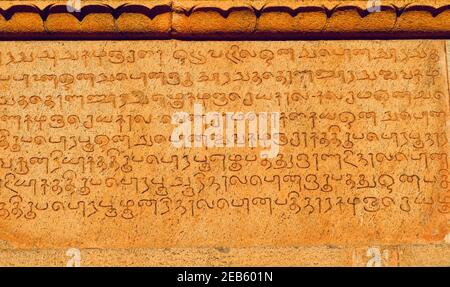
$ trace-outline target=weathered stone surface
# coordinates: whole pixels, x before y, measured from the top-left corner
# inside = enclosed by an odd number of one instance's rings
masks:
[[[220,248],[233,250],[236,257],[224,256],[224,265],[245,257],[246,250],[294,250],[308,253],[312,250],[331,251],[323,246],[362,246],[355,249],[339,248],[346,260],[320,259],[324,264],[366,265],[368,253],[387,256],[386,265],[401,265],[401,251],[405,244],[444,244],[448,230],[448,192],[447,138],[449,103],[445,41],[230,42],[130,41],[113,42],[45,42],[44,46],[33,42],[2,42],[0,74],[1,105],[0,238],[14,248],[99,248],[116,256],[112,248]],[[203,147],[177,148],[168,140],[176,126],[170,122],[176,112],[193,113],[194,104],[201,104],[204,112],[256,112],[281,112],[280,130],[264,148],[259,141],[254,148],[246,140],[243,147]],[[264,159],[260,152],[279,145],[279,154],[272,158]],[[367,249],[379,245],[399,246],[395,248]],[[289,259],[273,259],[281,265]],[[252,264],[250,259],[243,259],[242,264]],[[91,264],[101,263],[92,257]]]
[[[209,0],[142,0],[138,1],[116,0],[108,1],[86,0],[24,0],[8,1],[0,0],[0,37],[16,36],[21,33],[50,37],[63,34],[78,37],[87,37],[91,34],[113,36],[130,36],[134,34],[144,35],[149,38],[160,37],[210,37],[217,36],[260,37],[288,35],[301,38],[310,33],[329,36],[338,33],[358,33],[362,34],[379,33],[402,38],[406,33],[415,33],[419,35],[450,32],[450,9],[446,0],[416,0],[412,1],[394,0],[385,1],[371,0],[343,0],[339,1],[327,0],[223,0],[219,1]]]
[[[443,179],[438,185],[427,183],[429,188],[422,191],[423,198],[415,198],[414,203],[421,207],[403,216],[401,211],[389,213],[384,206],[392,195],[416,196],[416,191],[403,188],[393,190],[381,202],[381,210],[371,216],[360,213],[352,217],[347,213],[332,216],[326,221],[329,212],[318,215],[309,212],[310,207],[302,207],[300,227],[313,229],[312,234],[299,234],[292,227],[267,229],[256,226],[246,229],[247,224],[267,222],[267,215],[258,212],[246,222],[238,215],[238,234],[251,234],[238,243],[238,236],[227,242],[214,242],[221,232],[230,232],[231,228],[218,231],[217,214],[203,214],[205,225],[201,240],[186,236],[139,240],[144,235],[155,233],[151,227],[157,225],[161,234],[171,226],[183,226],[184,221],[154,222],[144,226],[141,213],[134,228],[125,222],[111,228],[115,219],[101,219],[75,211],[67,216],[67,211],[41,216],[49,210],[58,209],[59,204],[45,208],[45,203],[60,198],[67,200],[79,196],[88,201],[86,207],[107,195],[119,200],[128,190],[112,186],[107,193],[91,192],[85,195],[86,189],[69,189],[59,193],[58,186],[68,182],[54,182],[54,175],[38,171],[30,174],[19,174],[23,160],[33,155],[34,167],[48,154],[48,144],[40,141],[51,135],[67,137],[67,145],[80,144],[74,133],[88,137],[97,132],[109,132],[108,128],[87,130],[68,128],[60,132],[49,129],[17,132],[12,125],[4,128],[6,117],[10,115],[30,116],[23,122],[25,126],[51,114],[56,117],[49,120],[58,123],[59,115],[64,115],[67,121],[88,114],[108,113],[108,109],[72,105],[72,100],[91,92],[96,93],[91,99],[98,98],[98,90],[86,85],[50,88],[45,81],[36,86],[21,88],[6,81],[0,81],[0,100],[22,97],[13,107],[0,108],[0,151],[0,195],[2,212],[0,222],[0,257],[0,265],[16,266],[21,265],[87,266],[92,265],[210,265],[217,266],[230,265],[373,266],[450,265],[450,247],[449,220],[445,213],[448,207],[447,166],[406,165],[405,176],[410,172]],[[226,36],[285,36],[289,34],[299,38],[306,33],[377,33],[408,37],[409,33],[427,33],[431,38],[437,32],[448,32],[450,28],[448,4],[445,0],[382,1],[382,11],[366,13],[368,1],[289,0],[265,1],[127,1],[117,0],[105,2],[82,0],[84,18],[78,13],[65,13],[66,0],[35,0],[5,1],[0,2],[0,36],[19,38],[26,34],[37,36],[57,34],[72,37],[99,37],[105,34],[127,37],[135,33],[147,37]],[[60,84],[66,85],[67,74],[98,70],[115,74],[118,64],[105,65],[82,67],[78,64],[51,65],[44,52],[63,49],[74,50],[70,43],[31,43],[25,44],[2,43],[0,74],[2,79],[10,74],[49,75],[42,78],[51,81],[54,73],[67,71]],[[415,99],[408,103],[399,101],[386,100],[378,93],[375,101],[355,104],[352,108],[379,112],[404,108],[409,112],[431,111],[444,108],[448,112],[448,83],[443,78],[443,53],[441,44],[421,44],[426,50],[437,45],[439,61],[418,57],[392,64],[343,60],[335,64],[345,72],[382,67],[387,71],[401,67],[407,70],[417,66],[420,71],[430,71],[436,68],[440,71],[439,80],[432,86],[440,89],[446,98]],[[448,145],[436,146],[433,137],[448,131],[448,118],[446,114],[445,123],[439,120],[426,127],[420,124],[386,124],[386,133],[394,129],[413,132],[399,135],[404,140],[409,137],[409,143],[398,148],[399,152],[416,152],[421,160],[431,153],[436,161],[442,154],[447,158]],[[30,178],[47,178],[49,182],[41,182],[40,187],[51,191],[41,194],[18,194],[22,201],[18,202],[10,185],[27,185]],[[408,81],[374,82],[373,86],[380,90],[392,90],[407,82],[405,90],[417,93],[420,89],[433,90],[422,80],[414,84],[414,77]],[[328,92],[321,97],[327,104],[318,104],[298,96],[300,108],[340,110]],[[89,153],[89,143],[64,150],[64,155],[73,159]],[[237,66],[259,70],[259,65],[224,65],[218,60],[209,71],[220,69],[227,71]],[[273,93],[273,86],[250,88],[248,83],[232,89]],[[395,162],[383,169],[376,169],[377,174],[387,171],[398,176],[403,164]],[[144,105],[131,109],[126,106],[112,112],[135,114],[149,107]],[[101,92],[115,93],[130,84],[121,83],[101,88]],[[35,138],[34,147],[27,146],[16,152],[18,142],[30,137]],[[419,45],[417,41],[393,47],[401,57],[406,49]],[[70,103],[67,108],[58,110],[47,97],[63,100]],[[199,65],[173,65],[175,71],[198,71]],[[323,198],[323,192],[303,191],[298,194],[304,198]],[[132,72],[154,68],[150,65],[121,65]],[[368,42],[361,45],[371,50],[377,47],[392,48],[391,44]],[[260,242],[269,239],[252,235],[272,232],[277,242]],[[383,148],[372,141],[365,146],[355,146],[366,151]],[[33,63],[28,63],[30,51],[44,53]],[[338,86],[327,81],[321,88],[342,92]],[[277,88],[277,92],[294,93],[298,86]],[[353,228],[352,218],[361,218],[363,229]],[[318,64],[302,58],[299,64],[317,68]],[[173,169],[157,169],[158,174],[174,176]],[[413,141],[414,132],[434,134]],[[169,107],[150,108],[152,113],[168,112]],[[126,132],[126,136],[147,132],[146,128]],[[90,50],[90,43],[77,46],[76,51]],[[278,105],[279,109],[298,109],[298,105]],[[10,157],[15,157],[15,169],[8,171]],[[119,240],[98,237],[94,234],[118,236]],[[75,174],[78,180],[86,180],[86,173],[80,172]],[[368,131],[370,127],[354,125],[352,129]],[[314,233],[335,230],[316,239]],[[168,103],[176,106],[181,102],[175,96]],[[232,194],[242,193],[245,188],[234,187]],[[356,196],[367,195],[367,190],[357,189]],[[300,149],[305,152],[323,152],[323,149]],[[269,222],[279,224],[276,216],[270,215]],[[196,50],[188,59],[199,60]],[[393,152],[392,145],[386,145],[386,154]],[[135,49],[135,44],[121,44],[131,50]],[[166,149],[158,148],[158,155],[166,155]],[[258,109],[263,110],[274,106],[261,104]],[[104,8],[89,10],[84,8],[93,5]],[[170,53],[174,44],[163,44]],[[129,9],[122,4],[135,5],[139,9]],[[409,175],[403,185],[417,177]],[[329,148],[329,152],[339,153],[343,150]],[[24,64],[15,72],[17,65],[10,60]],[[264,42],[249,49],[270,45]],[[421,140],[430,145],[420,149]],[[431,198],[434,202],[427,208],[425,203]],[[185,226],[189,233],[195,231],[196,221],[193,229]],[[374,170],[363,168],[361,173],[368,173]],[[220,178],[224,173],[217,172],[212,175]],[[330,62],[323,62],[323,69],[327,69]],[[364,88],[353,83],[351,89]],[[317,138],[323,144],[323,136],[318,133]],[[139,171],[154,174],[154,169]],[[399,118],[406,119],[408,113],[402,113]],[[292,217],[280,219],[292,223]],[[70,207],[84,207],[77,202]],[[106,174],[89,174],[101,178]],[[293,69],[287,63],[282,69]],[[228,222],[227,214],[220,223]],[[112,59],[120,55],[114,50]],[[153,248],[174,245],[174,248]],[[352,48],[361,44],[348,43]],[[328,168],[335,174],[340,170]],[[133,92],[141,87],[133,85]],[[384,194],[376,189],[373,194]],[[282,236],[289,233],[300,236]],[[156,124],[151,131],[159,130]],[[102,42],[107,47],[114,44]],[[125,235],[130,228],[135,231]],[[74,96],[65,97],[70,91]],[[351,174],[360,172],[349,169]],[[162,87],[154,86],[154,92]],[[261,170],[261,174],[273,174]],[[174,87],[172,95],[179,89]],[[274,65],[263,68],[270,70]]]

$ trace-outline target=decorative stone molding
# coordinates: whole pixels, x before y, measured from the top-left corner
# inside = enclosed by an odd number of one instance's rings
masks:
[[[100,37],[107,36],[118,37],[127,36],[132,37],[137,36],[147,38],[220,38],[224,37],[251,38],[270,37],[274,38],[339,37],[390,37],[401,38],[414,36],[441,37],[450,35],[450,3],[443,1],[398,1],[394,0],[346,1],[311,0],[301,1],[282,0],[274,1],[166,1],[162,0],[148,1],[80,1],[81,8],[79,12],[68,12],[67,3],[74,3],[78,0],[62,1],[23,1],[0,1],[0,35],[4,37],[19,37],[23,35],[50,37],[55,35],[62,36]]]

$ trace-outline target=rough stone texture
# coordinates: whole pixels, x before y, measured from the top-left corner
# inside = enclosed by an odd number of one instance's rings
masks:
[[[326,246],[312,247],[282,248],[221,248],[213,249],[201,248],[189,249],[185,248],[161,249],[81,249],[79,254],[80,266],[360,266],[375,267],[374,260],[379,251],[380,265],[389,267],[404,266],[450,266],[450,248],[448,244],[432,245],[375,246],[363,247],[330,247]],[[68,249],[54,249],[20,250],[8,248],[0,250],[0,262],[2,266],[75,266],[71,261],[74,257],[73,253],[67,253]]]
[[[24,33],[39,36],[45,35],[68,34],[87,37],[88,34],[123,35],[141,34],[150,37],[209,37],[242,36],[278,37],[280,33],[298,37],[316,33],[326,34],[343,33],[381,33],[398,37],[404,37],[405,33],[415,33],[419,35],[426,33],[450,33],[450,12],[446,0],[430,0],[408,1],[396,0],[384,1],[348,0],[340,1],[318,0],[239,0],[211,1],[199,0],[160,0],[126,1],[122,0],[104,1],[86,0],[81,2],[81,12],[69,13],[66,7],[67,0],[36,0],[8,1],[0,0],[0,36],[8,36],[12,33]],[[76,0],[68,1],[76,7]]]
[[[116,18],[108,8],[83,13],[83,17],[52,8],[47,16],[42,14],[44,8],[52,4],[65,5],[66,1],[5,1],[1,0],[0,33],[20,38],[23,32],[38,35],[58,33],[84,35],[92,33],[95,37],[104,33],[120,33],[125,36],[138,33],[167,37],[201,35],[222,37],[228,34],[239,35],[266,34],[282,36],[291,33],[299,36],[304,32],[385,32],[398,31],[400,36],[410,32],[432,33],[450,30],[450,10],[438,9],[448,4],[446,0],[428,1],[382,1],[383,10],[377,13],[361,14],[367,5],[366,1],[201,1],[108,1],[108,5],[114,9],[125,3],[142,5],[138,10],[125,11]],[[92,248],[95,241],[91,236],[87,243],[81,239],[74,240],[70,234],[66,237],[51,233],[45,234],[41,232],[62,224],[62,220],[48,221],[48,226],[42,228],[42,222],[20,230],[27,225],[10,225],[0,220],[0,233],[4,241],[0,241],[0,265],[13,266],[78,266],[115,266],[119,265],[140,266],[226,266],[233,265],[256,266],[441,266],[450,266],[450,235],[446,234],[450,223],[447,217],[447,222],[441,221],[440,230],[430,230],[429,236],[423,237],[424,233],[415,238],[395,236],[388,239],[382,235],[388,226],[377,225],[381,233],[355,238],[358,243],[342,240],[341,236],[325,237],[334,240],[316,246],[299,242],[292,244],[266,244],[260,247],[257,242],[247,247],[232,246],[228,244],[212,244],[209,248],[198,242],[189,248],[172,248],[138,247],[133,240],[120,239],[121,248]],[[35,11],[17,11],[11,14],[4,12],[18,5],[34,6]],[[425,215],[417,226],[427,227],[429,222],[440,222],[435,218],[429,221]],[[30,73],[46,72],[48,65],[30,69]],[[445,125],[435,126],[433,130],[448,130],[448,117]],[[53,242],[42,248],[35,247],[47,245],[42,240],[46,235]],[[400,8],[408,6],[401,14],[396,14],[393,5]],[[450,65],[449,42],[447,42],[447,69]],[[5,61],[0,65],[1,77],[5,75]],[[84,5],[98,4],[100,1],[82,1]],[[9,87],[5,87],[2,82],[2,91],[9,91]],[[446,91],[447,102],[442,104],[448,107],[448,89]],[[169,7],[158,11],[155,6]],[[5,196],[5,190],[0,189],[0,196]],[[38,230],[37,234],[30,234],[33,228]],[[431,214],[424,209],[419,214]],[[337,4],[346,8],[334,9]],[[297,9],[304,6],[315,9]],[[142,6],[150,10],[143,13]],[[437,67],[432,64],[424,64],[428,67]],[[429,175],[439,174],[432,170]],[[343,235],[351,239],[352,234]],[[393,222],[399,223],[394,215]],[[89,231],[96,232],[96,226]],[[81,224],[73,223],[72,228]],[[440,76],[439,87],[443,83]],[[52,247],[55,242],[60,247]],[[392,168],[393,174],[398,169]],[[146,246],[153,245],[147,241]],[[6,55],[2,49],[2,57]],[[438,54],[444,56],[442,50]],[[0,157],[6,155],[0,152]]]
[[[317,206],[310,208],[307,197],[324,198],[329,193],[333,199],[340,193],[319,191],[283,185],[278,193],[269,187],[254,189],[236,185],[223,194],[219,189],[195,193],[195,215],[184,217],[180,214],[146,214],[134,209],[134,217],[129,219],[123,204],[133,201],[136,209],[141,195],[115,183],[105,190],[90,186],[90,192],[80,186],[85,176],[95,175],[100,181],[107,175],[120,179],[130,167],[124,166],[118,174],[90,172],[52,165],[57,170],[54,174],[31,164],[27,173],[21,164],[8,169],[5,159],[0,175],[1,206],[0,235],[4,240],[0,252],[0,264],[5,265],[78,265],[151,265],[215,265],[293,265],[306,266],[329,265],[380,266],[449,265],[447,190],[444,181],[437,184],[421,183],[421,193],[408,185],[407,174],[417,174],[419,178],[445,175],[449,168],[434,155],[429,164],[401,163],[380,164],[375,168],[341,169],[333,163],[321,162],[317,174],[331,172],[338,177],[340,171],[356,175],[370,171],[377,176],[378,189],[370,191],[346,184],[332,183],[337,190],[353,190],[359,197],[344,198],[347,204],[342,211],[334,209],[328,214]],[[435,115],[426,124],[417,119],[413,123],[385,124],[354,123],[351,127],[345,118],[335,124],[344,131],[365,133],[369,124],[372,132],[393,132],[401,129],[445,133],[448,128],[448,83],[444,41],[411,41],[269,42],[194,42],[165,41],[151,44],[155,51],[138,53],[150,45],[146,42],[47,42],[46,46],[23,42],[2,42],[1,90],[10,92],[2,96],[2,158],[36,158],[49,156],[53,148],[47,144],[14,143],[14,136],[44,135],[91,136],[102,133],[112,137],[119,126],[83,128],[73,116],[144,114],[143,118],[133,122],[134,128],[126,126],[124,133],[132,137],[153,130],[169,133],[173,129],[156,121],[150,126],[144,125],[145,112],[151,111],[155,115],[171,115],[175,111],[192,111],[192,101],[172,97],[179,92],[203,93],[212,91],[237,94],[260,93],[270,94],[270,90],[286,93],[299,92],[297,96],[262,102],[238,97],[223,108],[224,96],[201,99],[206,111],[313,111],[317,113],[350,111],[354,114],[377,114],[379,123],[387,110],[423,112],[444,110],[444,117]],[[211,83],[198,84],[203,74],[249,72],[259,69],[274,74],[283,69],[301,71],[307,68],[314,71],[312,78],[301,77],[301,84],[287,82],[282,77],[273,83],[269,74],[246,83],[229,84],[216,79]],[[205,212],[200,209],[208,204],[214,207],[220,196],[248,196],[254,199],[257,193],[259,201],[252,200],[251,214],[237,210]],[[382,88],[389,90],[404,89],[423,98],[406,100],[399,95],[387,98],[347,97],[362,88],[366,91]],[[161,163],[156,171],[149,166],[132,170],[136,177],[165,175],[172,178],[180,172],[179,168],[166,169]],[[290,198],[289,209],[274,209],[272,214],[264,207],[272,195],[294,195],[301,207]],[[398,147],[389,142],[379,145],[367,140],[363,145],[356,143],[354,149],[360,152],[399,152]],[[263,175],[274,175],[278,172],[249,166],[239,172],[215,170],[208,176],[245,176],[248,171]],[[78,107],[83,95],[126,92],[131,88],[136,93],[110,98],[101,106],[96,96],[86,97],[83,108]],[[72,197],[82,200],[97,208],[74,213],[68,209]],[[88,153],[91,148],[78,141],[78,147],[65,148],[63,154],[70,158]],[[118,72],[132,73],[147,72],[149,85],[119,76]],[[448,144],[422,147],[419,151],[447,153]],[[332,92],[347,96],[339,100],[330,94],[316,99],[312,96],[325,87]],[[61,191],[53,180],[66,178],[68,170],[73,170],[72,185],[63,184]],[[157,154],[178,153],[169,145],[148,149]],[[132,48],[137,54],[150,57],[124,58],[117,53]],[[337,73],[336,78],[324,78],[324,67],[337,71],[346,70],[348,74]],[[98,73],[105,73],[115,82],[105,89]],[[314,148],[304,146],[303,153],[330,152],[324,147]],[[22,184],[33,178],[41,184],[33,191]],[[115,201],[116,211],[113,220],[111,211],[96,211]],[[363,67],[369,75],[391,74],[373,79],[361,72],[360,62],[370,62]],[[280,132],[295,131],[296,122],[288,121]],[[318,132],[326,132],[331,126],[318,120],[316,126]],[[382,173],[394,177],[397,185],[386,185],[387,177],[379,178]],[[25,118],[21,130],[13,121],[18,114]],[[281,146],[280,152],[287,156],[297,150]],[[400,150],[406,154],[414,153],[415,149],[406,144]],[[181,75],[191,73],[190,81],[182,77],[179,82],[173,71]],[[200,150],[186,149],[181,152],[190,157]],[[44,189],[43,175],[55,188]],[[184,198],[180,194],[169,193],[173,201]],[[156,188],[144,196],[149,200],[155,197]],[[88,73],[97,73],[97,81],[89,81]],[[183,176],[194,176],[195,170],[186,169]],[[171,76],[164,77],[152,71],[171,72]],[[308,122],[302,129],[307,132],[314,129]],[[94,155],[108,157],[97,147]],[[133,151],[135,157],[147,153],[138,149]],[[64,62],[78,52],[82,57]],[[44,101],[37,99],[41,94],[51,98]],[[383,198],[375,203],[368,195]],[[248,149],[232,151],[254,154]],[[349,203],[356,203],[358,207],[354,212]],[[310,98],[302,98],[302,93],[310,92]],[[213,148],[210,152],[232,152]],[[407,206],[403,198],[413,196]],[[94,144],[105,144],[104,140],[97,139]],[[124,155],[132,150],[119,148]],[[392,73],[397,75],[397,80],[391,82]],[[430,99],[424,91],[433,91]],[[28,113],[41,118],[27,118]],[[155,92],[166,96],[150,96]],[[344,152],[337,147],[331,151]],[[32,95],[36,97],[31,101],[26,100]],[[255,149],[257,157],[262,149]],[[34,56],[30,62],[30,50]],[[38,123],[43,120],[43,129]]]

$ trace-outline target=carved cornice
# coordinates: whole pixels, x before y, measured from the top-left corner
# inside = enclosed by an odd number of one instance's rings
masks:
[[[400,38],[417,35],[429,36],[440,35],[445,37],[450,35],[450,1],[392,1],[374,0],[370,3],[380,5],[368,9],[368,1],[335,1],[317,0],[295,1],[286,0],[268,1],[164,1],[160,0],[148,1],[109,1],[81,0],[81,8],[79,12],[68,12],[67,1],[58,0],[54,1],[39,0],[33,1],[0,1],[0,37],[19,37],[23,35],[48,36],[52,35],[86,37],[90,36],[99,37],[103,35],[157,37],[173,38],[192,37],[220,38],[225,36],[249,38],[260,37],[288,38],[313,36],[322,37],[337,35],[355,35],[371,37],[378,35],[385,35]]]

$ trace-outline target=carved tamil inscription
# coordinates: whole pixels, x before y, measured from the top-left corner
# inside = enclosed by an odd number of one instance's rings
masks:
[[[326,244],[383,244],[441,242],[447,233],[450,205],[447,123],[449,119],[449,100],[444,41],[259,42],[107,41],[67,42],[2,42],[0,51],[0,238],[18,246],[136,247],[283,246]]]

